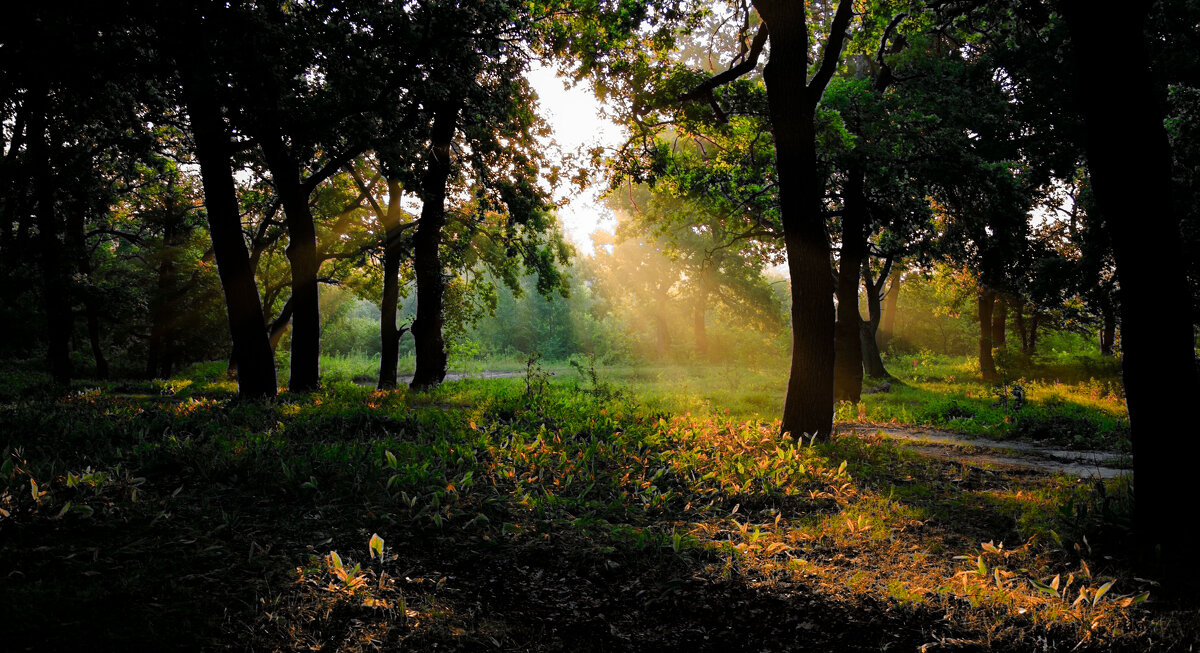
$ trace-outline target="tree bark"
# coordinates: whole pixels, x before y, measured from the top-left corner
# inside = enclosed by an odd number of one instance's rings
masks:
[[[1113,356],[1117,323],[1116,312],[1110,300],[1106,297],[1100,304],[1102,323],[1099,333],[1099,343],[1100,351],[1103,356]]]
[[[995,309],[992,315],[991,327],[992,335],[992,344],[994,349],[1006,350],[1006,331],[1008,311],[1008,301],[1004,295],[998,294],[996,298]]]
[[[867,298],[868,318],[862,322],[860,334],[864,370],[867,376],[874,378],[891,378],[882,361],[878,337],[878,332],[882,317],[881,296],[884,285],[895,267],[893,259],[889,255],[877,280],[871,279],[869,257],[864,261],[862,269],[862,281]]]
[[[317,390],[320,385],[320,321],[316,235],[315,223],[308,200],[309,194],[302,185],[300,166],[288,150],[278,130],[271,128],[264,131],[260,140],[262,149],[271,172],[273,184],[283,206],[289,242],[285,251],[290,264],[291,276],[292,334],[288,388],[293,392],[305,393]]]
[[[1024,300],[1018,300],[1014,306],[1013,318],[1014,320],[1014,325],[1021,343],[1021,351],[1024,355],[1029,353],[1029,342],[1026,322],[1024,313],[1025,305]]]
[[[706,328],[706,316],[710,291],[709,271],[705,269],[700,272],[700,278],[697,293],[693,307],[693,326],[697,355],[701,360],[708,359],[710,355],[709,343]]]
[[[381,306],[381,357],[377,389],[396,389],[398,382],[398,363],[400,338],[407,329],[400,329],[397,324],[399,297],[399,273],[404,253],[402,238],[404,231],[401,227],[401,203],[402,187],[398,181],[388,180],[389,200],[386,212],[380,216],[385,232],[385,244],[383,258],[383,272]]]
[[[205,204],[215,258],[226,300],[227,314],[233,346],[233,357],[237,360],[239,396],[246,399],[269,398],[277,394],[277,382],[273,357],[263,324],[262,309],[243,236],[235,183],[231,166],[232,150],[229,134],[217,98],[217,85],[205,71],[197,70],[193,65],[203,57],[203,46],[190,54],[192,65],[184,66],[183,90],[192,129],[205,197]]]
[[[1031,309],[1031,314],[1028,323],[1028,355],[1036,354],[1040,323],[1042,315],[1035,307]]]
[[[416,317],[411,329],[415,344],[416,369],[410,387],[419,391],[435,387],[444,380],[447,366],[447,354],[442,330],[444,287],[443,272],[440,254],[441,232],[446,222],[445,209],[446,188],[451,172],[450,150],[457,123],[458,107],[446,103],[436,111],[430,133],[430,151],[422,186],[422,211],[413,239],[413,261],[417,293]]]
[[[1155,87],[1143,36],[1144,21],[1152,3],[1146,0],[1124,4],[1119,11],[1079,0],[1066,0],[1063,5],[1072,41],[1078,99],[1085,122],[1085,148],[1096,200],[1110,230],[1120,290],[1124,385],[1130,422],[1134,473],[1134,534],[1142,568],[1162,580],[1165,592],[1194,595],[1200,591],[1200,567],[1194,563],[1194,545],[1187,529],[1179,527],[1180,507],[1200,504],[1200,487],[1194,481],[1193,463],[1200,455],[1200,440],[1186,433],[1184,408],[1194,402],[1197,392],[1194,337],[1188,311],[1162,311],[1181,297],[1190,297],[1179,220],[1172,203],[1171,156],[1163,124],[1162,89]],[[1154,252],[1155,265],[1144,264],[1146,252]]]
[[[979,349],[980,371],[984,382],[995,382],[998,378],[992,353],[993,346],[992,329],[992,318],[995,301],[995,292],[985,286],[980,286],[978,294],[978,319],[980,328]]]
[[[30,122],[29,155],[32,166],[32,181],[35,198],[41,273],[43,284],[43,297],[47,323],[46,335],[48,339],[47,360],[53,383],[62,386],[69,384],[73,373],[70,357],[70,341],[73,328],[73,314],[70,296],[69,276],[63,259],[61,238],[63,231],[56,205],[55,182],[51,150],[51,133],[46,114],[49,110],[45,98],[49,91],[45,88],[31,92],[35,105]]]
[[[781,423],[781,432],[826,439],[831,436],[833,419],[834,314],[829,245],[822,208],[823,189],[817,166],[814,118],[817,105],[840,57],[841,47],[852,13],[850,0],[840,0],[819,69],[811,82],[805,83],[809,51],[807,17],[805,4],[781,0],[755,0],[754,4],[770,33],[771,55],[763,73],[776,150],[780,213],[791,281],[791,316],[792,350],[787,391]]]
[[[900,290],[902,271],[897,265],[891,271],[888,291],[883,304],[881,327],[877,340],[881,349],[888,348],[895,336],[895,327],[898,310],[898,297]]]
[[[842,222],[842,245],[838,268],[838,279],[836,289],[838,303],[834,339],[835,357],[834,380],[834,400],[858,402],[861,397],[863,370],[863,351],[861,342],[862,320],[859,308],[859,282],[864,261],[868,255],[866,238],[867,212],[864,182],[866,172],[859,166],[852,166],[848,171],[843,191],[845,195]]]

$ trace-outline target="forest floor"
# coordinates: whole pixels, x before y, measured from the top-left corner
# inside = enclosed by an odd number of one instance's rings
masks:
[[[716,412],[672,412],[609,384],[568,382],[539,373],[520,379],[466,379],[428,393],[380,392],[344,384],[311,396],[286,395],[271,404],[238,403],[227,394],[200,389],[192,397],[113,396],[97,391],[0,401],[0,624],[5,650],[227,650],[763,651],[1190,650],[1200,639],[1200,614],[1195,605],[1162,596],[1158,585],[1135,574],[1123,552],[1129,536],[1129,478],[1097,479],[1030,468],[1039,458],[1021,452],[1017,467],[974,458],[996,442],[932,443],[949,435],[916,428],[845,423],[833,441],[813,445],[778,436],[775,424]],[[924,437],[943,456],[927,457],[877,431]]]

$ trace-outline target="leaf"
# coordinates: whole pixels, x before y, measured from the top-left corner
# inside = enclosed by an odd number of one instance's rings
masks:
[[[330,558],[333,568],[339,570],[343,570],[343,563],[339,555],[334,551],[330,551]]]
[[[368,543],[369,548],[372,560],[378,553],[379,560],[383,562],[383,553],[384,541],[377,533],[372,535]]]
[[[845,470],[847,466],[847,461],[843,460],[838,469],[837,475],[840,476]]]
[[[1051,582],[1049,586],[1056,593],[1060,584],[1060,579],[1061,581],[1060,575],[1056,575]]]
[[[766,554],[771,555],[783,551],[790,550],[792,547],[782,542],[774,542],[768,546],[766,550]]]
[[[394,470],[398,468],[398,462],[394,454],[389,450],[385,450],[385,454],[387,461],[388,467]]]
[[[987,576],[988,568],[982,559],[982,555],[977,558],[977,567],[976,572],[981,576]]]
[[[1045,593],[1056,596],[1058,591],[1050,586],[1045,585],[1039,582],[1035,579],[1030,578],[1030,583],[1038,590]],[[1057,576],[1056,579],[1057,582]]]
[[[1093,603],[1098,603],[1102,598],[1109,590],[1115,582],[1115,580],[1104,584],[1097,590],[1095,595],[1093,599]]]
[[[997,553],[999,552],[991,540],[990,542],[982,543],[981,548],[982,546],[983,550],[991,553]]]
[[[1147,600],[1150,596],[1150,592],[1148,591],[1132,599],[1132,603],[1135,604],[1143,602]]]

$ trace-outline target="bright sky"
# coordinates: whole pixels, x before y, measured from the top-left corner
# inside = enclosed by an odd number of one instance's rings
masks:
[[[600,105],[586,84],[564,88],[570,81],[558,76],[552,68],[544,67],[536,64],[527,76],[540,100],[539,112],[550,125],[554,137],[564,154],[583,152],[598,145],[612,150],[624,140],[622,129],[600,116]],[[577,190],[566,180],[555,190],[555,199],[569,201],[558,212],[568,236],[582,254],[591,254],[593,250],[590,234],[599,228],[615,230],[615,219],[599,199],[605,184],[601,181],[582,191]]]

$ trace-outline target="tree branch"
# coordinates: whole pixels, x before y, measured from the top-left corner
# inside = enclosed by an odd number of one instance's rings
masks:
[[[751,44],[750,50],[745,59],[738,64],[709,78],[693,89],[679,97],[680,103],[709,98],[713,90],[730,82],[753,70],[757,65],[759,57],[767,41],[768,33],[766,24],[762,23]],[[847,5],[849,0],[843,0]]]
[[[810,102],[815,107],[837,68],[849,25],[853,17],[853,0],[840,0],[832,23],[829,35],[822,53],[820,66],[808,85]]]

